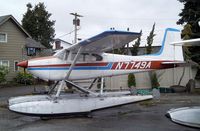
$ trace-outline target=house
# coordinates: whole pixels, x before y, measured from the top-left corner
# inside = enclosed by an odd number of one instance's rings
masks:
[[[11,15],[8,15],[4,16],[0,16],[0,66],[4,66],[8,67],[9,72],[6,79],[11,82],[16,75],[19,69],[18,70],[17,63],[20,61],[28,59],[35,57],[41,56],[41,52],[45,49],[45,47],[31,38],[30,34],[24,29],[23,28],[17,20]]]
[[[55,50],[56,53],[57,51],[62,49],[65,48],[66,48],[72,45],[72,44],[61,39],[57,38],[58,39],[55,39],[53,43],[53,48],[52,46],[53,50]]]

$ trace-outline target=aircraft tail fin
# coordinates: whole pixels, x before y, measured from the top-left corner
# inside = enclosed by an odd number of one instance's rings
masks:
[[[163,58],[166,59],[176,61],[184,61],[183,54],[182,46],[175,46],[171,44],[176,41],[180,41],[181,40],[180,31],[176,29],[171,28],[167,28],[165,31],[164,37],[162,42],[162,46],[160,50],[157,54],[158,56]]]

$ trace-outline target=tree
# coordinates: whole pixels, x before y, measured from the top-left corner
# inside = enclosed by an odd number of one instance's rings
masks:
[[[138,49],[140,45],[141,39],[141,35],[140,35],[135,43],[130,49],[132,56],[136,56],[138,53]],[[142,30],[141,29],[140,34],[142,34]]]
[[[185,26],[184,24],[184,27],[181,33],[182,38],[183,40],[187,40],[190,39],[192,33],[191,26],[190,24],[186,24]],[[188,47],[184,46],[183,47],[183,53],[184,57],[186,60],[191,59],[191,52],[190,52]]]
[[[155,23],[154,23],[151,31],[149,35],[148,37],[147,35],[147,43],[146,52],[147,54],[151,54],[152,52],[152,46],[154,38],[154,36],[157,34],[154,34],[155,28]],[[156,72],[151,71],[150,73],[149,71],[149,76],[151,84],[151,87],[154,88],[158,88],[160,85],[158,81],[158,77],[156,73]]]
[[[140,44],[141,38],[141,36],[140,34],[140,38],[139,36],[137,40],[135,43],[130,49],[132,56],[134,56],[138,54],[138,49]],[[132,73],[128,75],[128,87],[131,88],[129,87],[134,86],[135,88],[136,84],[135,75]],[[142,33],[142,29],[140,32],[140,33],[141,35]]]
[[[124,54],[122,55],[126,54],[125,45],[120,48],[116,49],[115,48],[112,52],[115,54]]]
[[[136,87],[134,86],[136,86],[135,75],[132,73],[128,75],[128,87],[130,88],[132,86]]]
[[[50,46],[50,42],[52,42],[55,35],[55,31],[54,27],[55,21],[51,20],[50,21],[51,12],[50,14],[47,10],[46,12],[46,8],[44,4],[45,3],[39,3],[33,8],[30,2],[26,5],[27,7],[27,12],[23,15],[22,24],[23,28],[32,36],[32,38],[38,41],[46,47],[48,48],[52,47]]]
[[[157,74],[155,72],[151,72],[153,73],[150,73],[151,84],[152,88],[157,88],[161,85],[159,83]]]
[[[154,34],[155,27],[155,23],[154,23],[151,31],[149,35],[148,37],[147,35],[147,45],[146,52],[147,54],[151,54],[152,53],[152,49],[153,39],[156,34]]]
[[[185,25],[183,30],[182,31],[182,35],[181,35],[183,39],[186,39],[199,38],[200,36],[200,2],[199,0],[177,0],[180,2],[184,4],[184,8],[182,10],[179,14],[180,18],[177,22],[177,24],[181,25]],[[193,52],[189,54],[188,54],[191,59],[199,64],[200,64],[200,51],[199,53],[200,47],[198,46],[196,47],[190,47],[188,48],[189,52]],[[200,77],[200,73],[197,73],[196,79],[198,77]],[[200,72],[200,70],[197,71]]]

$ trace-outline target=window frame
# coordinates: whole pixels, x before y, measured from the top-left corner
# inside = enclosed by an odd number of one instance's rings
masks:
[[[36,56],[36,48],[32,47],[27,47],[27,56]],[[28,50],[33,49],[34,49],[34,53],[31,53],[30,55],[30,51]]]
[[[0,35],[3,34],[5,35],[5,41],[1,41],[0,39],[0,43],[7,43],[7,33],[1,32],[0,31]]]
[[[5,67],[9,69],[10,65],[10,61],[8,60],[0,60],[0,66],[4,66],[2,64],[3,61],[7,61],[8,63],[8,65],[9,66]]]
[[[19,71],[19,67],[18,67],[16,63],[15,65],[16,62],[19,63],[19,61],[15,60],[14,61],[14,72],[15,72]],[[17,71],[16,69],[17,66]]]

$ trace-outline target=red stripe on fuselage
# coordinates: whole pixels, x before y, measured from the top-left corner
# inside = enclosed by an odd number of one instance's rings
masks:
[[[71,65],[72,64],[50,64],[48,65],[39,65],[27,66],[30,67],[67,67]],[[107,63],[79,63],[75,64],[75,66],[106,66],[109,64]]]
[[[115,70],[126,70],[141,69],[163,69],[175,67],[172,65],[163,65],[162,62],[170,62],[168,61],[131,61],[129,62],[114,62],[112,68],[110,69]]]
[[[111,69],[113,70],[117,68],[116,67],[118,63],[119,62],[114,62]]]
[[[45,56],[47,57],[43,57],[33,58],[28,61],[35,60],[43,60],[48,59],[57,58],[54,56]]]

